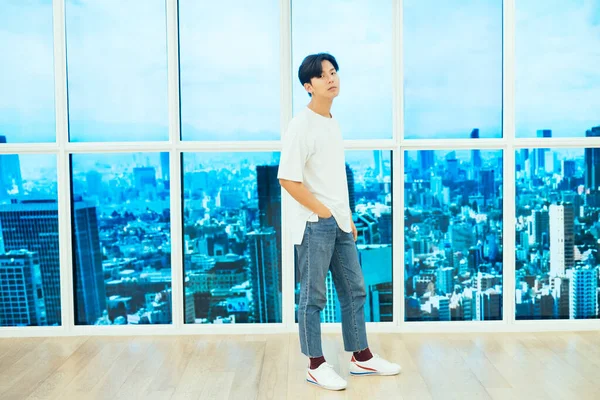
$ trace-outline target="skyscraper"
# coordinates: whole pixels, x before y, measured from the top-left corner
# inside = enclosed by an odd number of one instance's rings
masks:
[[[550,225],[550,273],[551,277],[560,276],[564,276],[566,269],[572,268],[574,264],[574,218],[573,207],[569,202],[561,205],[554,204],[550,205],[549,219]]]
[[[281,236],[281,188],[277,177],[278,171],[278,165],[263,165],[256,167],[260,226],[264,228],[269,227],[274,228],[280,241]]]
[[[348,191],[350,207],[351,212],[354,213],[355,211],[356,204],[355,187],[354,178],[354,174],[348,163],[345,164],[347,180],[348,187]]]
[[[167,152],[161,152],[160,155],[161,177],[162,180],[166,182],[170,181],[170,170],[169,157],[169,153]]]
[[[446,169],[448,176],[448,178],[454,181],[458,178],[458,160],[456,157],[456,151],[452,151],[446,154]]]
[[[0,222],[6,251],[16,251],[24,249],[38,254],[47,316],[47,325],[61,325],[60,272],[59,242],[58,233],[58,208],[56,200],[26,200],[19,202],[14,199],[11,204],[0,204]]]
[[[540,171],[546,171],[547,164],[546,159],[546,155],[550,150],[547,148],[538,148],[533,150],[535,154],[535,159],[536,163],[535,164],[536,172]],[[552,138],[552,131],[548,129],[542,129],[536,131],[536,136],[539,138]],[[553,165],[547,166],[553,170]]]
[[[77,200],[73,205],[73,219],[74,223],[72,241],[74,250],[73,257],[75,280],[75,324],[93,324],[100,318],[107,307],[100,244],[96,207],[91,203]]]
[[[97,170],[91,170],[86,173],[86,187],[87,185],[86,191],[89,196],[99,196],[102,191],[102,176]]]
[[[486,321],[493,320],[502,320],[502,295],[493,289],[489,289],[484,292],[477,291],[476,296],[476,320]]]
[[[564,160],[563,163],[562,170],[562,174],[563,178],[570,178],[575,176],[576,168],[576,164],[575,160]]]
[[[383,178],[383,157],[382,155],[383,151],[381,150],[373,150],[374,162],[374,174],[380,182]]]
[[[264,323],[276,323],[281,322],[281,296],[280,263],[276,235],[275,231],[271,228],[266,228],[257,232],[253,232],[248,235],[248,242],[250,253],[250,278],[252,287],[253,313],[255,322]]]
[[[21,196],[23,193],[22,179],[21,172],[19,154],[2,154],[0,157],[0,198],[7,197],[7,192],[12,190],[16,187]],[[2,135],[0,138],[0,145],[7,143],[6,137]]]
[[[58,206],[55,199],[38,200],[23,200],[19,203],[16,199],[10,204],[0,205],[0,222],[6,251],[25,249],[38,253],[41,272],[42,284],[47,316],[47,324],[52,325],[61,325],[60,268],[58,226]],[[97,277],[102,275],[102,266],[100,257],[97,222],[89,214],[96,211],[94,207],[82,205],[76,198],[74,205],[74,234],[73,246],[77,253],[74,258],[76,282],[81,284],[82,292],[77,288],[76,302],[78,307],[82,306],[86,310],[97,310],[96,304],[101,304],[105,302],[103,281],[98,281]],[[90,311],[89,319],[99,317],[103,314]],[[92,301],[92,305],[85,305],[85,301]],[[102,284],[100,288],[94,286]],[[97,301],[93,296],[98,296]],[[82,271],[76,270],[82,267]]]
[[[546,248],[550,243],[544,243],[544,241],[548,236],[543,234],[548,234],[550,227],[550,218],[549,214],[547,210],[539,210],[539,209],[532,212],[529,241],[530,246],[536,244]]]
[[[478,149],[472,149],[471,152],[471,166],[472,176],[470,176],[470,179],[476,179],[478,173],[481,168],[483,163],[482,164],[481,151]],[[479,129],[476,128],[471,131],[470,138],[473,139],[479,139]]]
[[[570,295],[570,319],[576,319],[597,318],[597,306],[598,296],[597,292],[598,286],[598,269],[586,266],[574,268],[569,271],[570,285],[569,289]]]
[[[152,188],[156,188],[157,184],[156,179],[156,171],[154,167],[134,167],[133,171],[135,182],[135,187],[137,191],[143,192],[148,186]]]
[[[494,170],[490,169],[485,169],[480,172],[480,187],[481,193],[484,197],[486,204],[488,200],[494,199],[495,195],[496,186],[495,185],[495,174]]]
[[[37,254],[26,250],[12,251],[0,255],[0,326],[39,326],[46,325],[46,313],[39,260]]]
[[[556,309],[554,313],[554,317],[560,319],[569,319],[570,307],[569,293],[570,289],[570,282],[569,278],[565,277],[557,277],[551,280],[551,287],[553,296],[556,300],[555,305]]]
[[[434,154],[434,150],[419,150],[417,154],[417,158],[418,164],[420,168],[420,172],[419,176],[422,177],[428,176],[429,170],[433,167],[435,163]]]
[[[393,232],[393,223],[391,207],[390,207],[389,211],[383,211],[378,221],[378,227],[380,238],[380,244],[392,244]]]
[[[450,267],[439,267],[436,272],[436,289],[442,293],[447,294],[452,293],[454,288],[453,275],[454,270]]]
[[[600,184],[600,148],[585,148],[585,188],[591,191],[598,191]],[[600,126],[598,126],[586,131],[586,137],[600,137]]]
[[[538,138],[551,138],[552,136],[552,130],[546,129],[541,129],[536,131],[536,134]]]

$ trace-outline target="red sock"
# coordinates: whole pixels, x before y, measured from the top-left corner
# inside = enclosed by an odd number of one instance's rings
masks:
[[[357,360],[355,361],[364,362],[370,360],[373,356],[369,348],[366,349],[358,352],[353,352],[353,357]]]
[[[310,363],[310,369],[315,369],[322,365],[322,364],[326,362],[324,356],[320,356],[322,357],[310,358],[309,357]]]

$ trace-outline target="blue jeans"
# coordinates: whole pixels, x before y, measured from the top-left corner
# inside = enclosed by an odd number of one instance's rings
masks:
[[[301,352],[309,357],[322,357],[321,329],[320,314],[326,304],[326,276],[330,268],[341,307],[343,340],[345,351],[352,352],[363,350],[368,347],[366,333],[364,305],[366,298],[364,279],[358,257],[356,245],[352,234],[342,231],[333,217],[320,219],[316,222],[307,222],[302,243],[295,246],[300,278],[300,297],[298,307],[298,317]]]

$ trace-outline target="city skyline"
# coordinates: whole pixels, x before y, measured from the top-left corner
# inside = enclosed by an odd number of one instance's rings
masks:
[[[598,318],[599,276],[598,230],[597,223],[600,176],[596,173],[600,165],[600,156],[597,149],[561,149],[544,148],[540,149],[522,149],[516,152],[516,184],[517,202],[516,206],[515,283],[516,319],[575,319]],[[595,132],[589,131],[588,136],[600,135],[600,126]]]
[[[584,149],[551,149],[539,148],[535,149],[522,149],[517,151],[515,159],[517,192],[518,196],[516,200],[530,202],[533,200],[526,200],[531,198],[527,192],[539,187],[536,191],[537,199],[532,204],[536,206],[530,209],[538,209],[542,212],[546,212],[548,216],[548,225],[540,225],[536,223],[532,225],[523,225],[528,218],[535,218],[533,217],[522,217],[519,215],[526,215],[521,207],[518,202],[517,209],[518,214],[517,219],[518,223],[516,228],[518,233],[522,231],[521,225],[525,226],[529,232],[534,229],[533,234],[530,234],[529,239],[522,239],[517,238],[517,245],[515,254],[517,263],[516,268],[517,277],[516,281],[517,285],[516,291],[517,299],[517,318],[542,318],[540,311],[530,311],[529,313],[525,310],[532,310],[533,305],[537,304],[536,301],[541,301],[545,311],[549,305],[552,296],[556,304],[555,309],[558,310],[566,310],[565,306],[561,306],[556,299],[556,295],[552,295],[551,281],[547,279],[554,276],[562,279],[562,282],[567,282],[566,279],[576,280],[577,279],[589,279],[585,273],[585,267],[580,263],[585,262],[589,264],[590,260],[595,260],[595,257],[590,259],[589,254],[594,255],[596,252],[589,253],[585,246],[589,249],[589,238],[586,239],[588,244],[582,244],[577,241],[580,236],[584,238],[583,234],[588,236],[597,234],[595,228],[588,232],[584,231],[573,238],[577,239],[571,242],[575,246],[574,261],[564,261],[564,267],[548,267],[548,263],[544,265],[557,257],[566,257],[559,254],[569,254],[567,253],[558,253],[552,250],[553,243],[558,243],[555,241],[564,242],[548,234],[541,233],[540,228],[545,226],[548,231],[558,232],[557,228],[552,228],[554,219],[558,217],[551,217],[556,214],[557,210],[556,206],[558,199],[562,202],[570,202],[567,204],[583,204],[584,208],[579,211],[572,213],[571,220],[575,223],[574,227],[578,227],[577,221],[588,221],[587,212],[588,208],[593,213],[593,209],[583,203],[578,198],[586,198],[591,206],[595,200],[593,187],[600,187],[600,178],[596,178],[596,169],[600,162],[600,156],[597,156],[594,149],[589,149],[584,151]],[[160,192],[166,188],[170,176],[168,172],[169,162],[167,157],[162,157],[162,154],[167,155],[167,153],[137,153],[135,154],[116,154],[104,155],[90,158],[84,155],[74,155],[74,165],[73,176],[75,195],[79,192],[84,191],[90,191],[90,193],[85,193],[84,197],[90,195],[93,191],[93,196],[106,196],[105,190],[114,190],[120,186],[111,186],[111,182],[120,182],[120,185],[124,185],[125,192],[118,191],[122,193],[120,196],[109,194],[107,198],[115,200],[123,199],[124,194],[129,201],[123,203],[107,204],[103,207],[99,202],[95,207],[99,205],[98,212],[98,223],[102,224],[103,219],[111,217],[111,214],[116,210],[122,215],[127,216],[122,212],[127,212],[128,209],[135,214],[140,212],[150,205],[156,204],[150,208],[150,212],[160,214],[161,210],[164,211],[168,206],[168,198],[161,197]],[[475,221],[492,221],[502,222],[496,218],[501,215],[501,209],[496,208],[502,204],[501,198],[495,197],[494,193],[501,193],[502,184],[501,175],[502,160],[497,150],[490,150],[468,149],[470,150],[452,151],[433,151],[429,150],[411,151],[407,152],[405,156],[405,160],[410,160],[404,181],[404,185],[422,185],[429,180],[430,189],[426,190],[424,199],[428,198],[426,192],[431,191],[439,192],[440,199],[452,199],[452,188],[449,192],[450,198],[442,189],[441,193],[439,188],[443,189],[448,184],[447,180],[453,177],[464,189],[470,187],[468,182],[476,178],[474,167],[479,171],[480,178],[474,180],[478,183],[472,188],[478,188],[479,194],[470,195],[468,206],[471,210],[464,214],[466,210],[462,210],[462,215],[471,215],[469,218],[474,218]],[[229,161],[214,153],[184,153],[189,158],[184,163],[183,169],[185,178],[187,183],[184,182],[184,191],[183,196],[187,204],[192,204],[191,201],[200,201],[201,207],[208,207],[209,211],[213,207],[218,204],[221,209],[239,204],[239,199],[235,193],[244,187],[236,183],[236,179],[242,178],[249,184],[252,191],[256,191],[255,195],[248,195],[248,203],[250,210],[254,209],[252,216],[245,218],[250,224],[251,229],[246,231],[249,235],[252,231],[260,232],[263,228],[256,228],[267,224],[259,222],[261,212],[260,199],[258,194],[260,189],[258,188],[256,178],[251,171],[256,169],[261,165],[267,165],[276,166],[279,158],[277,153],[237,153],[232,156],[236,157]],[[359,218],[358,222],[362,222],[361,215],[366,211],[379,215],[385,211],[385,207],[389,207],[391,203],[386,203],[391,200],[391,196],[387,201],[384,197],[379,200],[375,197],[369,200],[370,196],[375,196],[379,193],[384,193],[391,189],[391,185],[387,186],[383,186],[383,189],[378,189],[370,194],[374,188],[373,184],[377,182],[383,185],[387,183],[394,184],[391,180],[389,152],[373,151],[347,151],[347,161],[353,166],[351,175],[348,175],[350,182],[354,182],[354,188],[355,192],[352,196],[351,202],[356,208]],[[11,197],[16,196],[21,197],[22,200],[26,200],[29,196],[33,200],[39,199],[43,200],[56,195],[56,177],[54,174],[54,179],[47,175],[50,170],[55,174],[57,169],[50,169],[43,167],[46,175],[42,175],[43,180],[37,179],[41,176],[39,171],[33,174],[29,173],[22,173],[22,186],[24,191],[23,198],[19,192],[13,192]],[[373,234],[379,235],[379,244],[389,240],[391,244],[391,236],[382,242],[381,240],[382,230],[381,221],[379,221],[379,227],[374,231],[370,231],[367,224],[365,226],[366,230],[361,230],[364,240],[359,242],[359,253],[362,260],[368,260],[371,254],[376,257],[387,257],[383,255],[377,256],[378,252],[384,251],[385,247],[379,246],[372,242],[369,242],[369,237],[373,238]],[[502,269],[501,265],[496,262],[496,266],[492,264],[484,269],[479,268],[481,271],[472,279],[476,279],[477,285],[486,285],[501,295],[502,289],[501,283],[494,283],[501,279]],[[501,240],[497,237],[493,240],[494,234],[490,237],[482,236],[484,238],[483,245],[479,255],[473,260],[478,260],[479,265],[484,266],[489,262],[490,258],[500,260],[502,250],[500,246]],[[8,169],[3,170],[5,174],[8,172],[14,175],[14,167],[10,166],[17,160],[21,166],[28,164],[35,164],[39,166],[44,162],[37,163],[37,160],[45,159],[47,165],[55,165],[55,155],[19,155],[17,159],[11,158],[6,160],[13,160],[9,164],[5,161],[0,160],[0,165],[8,165]],[[224,184],[225,191],[221,190],[215,193],[220,193],[216,198],[217,200],[210,200],[210,198],[198,198],[198,200],[194,200],[196,197],[193,192],[187,192],[186,185],[192,184],[191,177],[199,173],[195,179],[201,179],[197,182],[206,182],[199,185],[194,184],[196,188],[200,188],[203,192],[207,189],[211,194],[214,190],[210,188],[216,188]],[[447,291],[451,286],[449,282],[457,278],[452,278],[449,274],[451,270],[446,270],[443,265],[435,274],[435,279],[430,280],[438,287],[447,288],[442,291]],[[524,251],[530,251],[526,249],[529,248],[536,252],[531,254],[541,260],[541,264],[536,264],[538,269],[530,269],[534,266],[529,266],[524,270],[525,265],[522,261],[522,255]],[[137,202],[131,197],[135,193],[145,193],[154,196],[154,200],[147,204]],[[432,310],[439,309],[441,300],[446,301],[437,293],[435,299],[428,298],[425,303],[428,308]],[[391,286],[387,289],[388,282],[380,282],[375,285],[371,285],[373,290],[391,296]],[[412,203],[412,194],[405,198],[405,203],[409,208],[405,217],[414,218],[416,214],[413,212],[414,204],[425,204],[423,203]],[[326,318],[326,322],[332,322],[339,317],[338,310],[329,301],[327,309],[331,316]],[[489,293],[480,299],[482,306],[489,307],[493,304],[499,304],[498,301],[485,297],[490,295]],[[372,318],[381,318],[382,314],[392,315],[392,313],[383,312],[373,314],[372,310],[368,308],[371,304],[378,304],[371,302],[367,307],[367,312],[372,313]],[[48,314],[49,310],[56,309],[56,306],[51,306],[52,302],[48,298],[44,298],[46,305],[46,314],[50,315],[53,313]],[[4,207],[13,208],[17,206],[23,207],[9,200],[6,199]],[[537,254],[541,250],[535,250],[538,242],[543,246],[548,246],[547,250],[543,250],[539,257]],[[600,134],[600,128],[593,130],[589,130],[588,136],[594,136]],[[488,214],[488,218],[484,218],[483,210],[490,207],[494,214]],[[545,315],[544,318],[549,318],[553,315],[570,315],[564,311],[560,314],[560,311],[555,311],[554,314]],[[410,236],[412,242],[411,249],[415,246],[414,238],[412,232],[411,235],[405,236],[405,240]],[[240,295],[240,291],[248,290],[252,286],[248,286],[244,289],[243,285],[236,289]],[[478,293],[474,288],[475,281],[473,281],[470,291],[471,295]],[[372,279],[377,280],[384,276],[379,271]],[[526,248],[520,247],[522,240],[526,240],[528,247]],[[366,277],[369,273],[369,264],[364,264]],[[494,171],[490,178],[485,178],[486,171]],[[463,207],[468,203],[460,202],[454,202],[458,206]],[[451,310],[453,308],[452,297],[450,297],[448,304]],[[435,224],[441,224],[440,215],[434,221]],[[473,295],[474,301],[473,306],[477,307],[477,298]],[[466,265],[473,261],[468,256],[466,259]],[[211,178],[211,170],[216,172],[215,178]],[[246,305],[252,301],[252,297],[247,297]],[[56,216],[57,205],[50,205],[54,210]],[[411,259],[411,255],[405,255],[405,261]],[[333,290],[331,296],[332,301],[336,300]],[[564,215],[563,219],[567,217],[566,211],[559,211]],[[533,177],[537,177],[532,181],[527,181],[528,177]],[[549,132],[540,131],[540,135],[549,134]],[[170,281],[170,271],[168,276],[164,276],[166,280]],[[74,242],[77,248],[77,235],[76,233]],[[417,280],[412,278],[411,284],[416,284]],[[159,189],[156,193],[152,188],[156,186]],[[44,268],[43,261],[40,265],[40,271]],[[371,253],[363,253],[369,249],[373,249]],[[418,287],[428,288],[423,281],[423,285]],[[574,289],[569,289],[566,285],[563,290],[576,290]],[[19,186],[12,185],[13,191]],[[157,293],[161,293],[156,288],[152,289]],[[23,171],[29,171],[29,168],[22,168]],[[490,252],[497,255],[494,257],[490,256]],[[365,200],[356,201],[365,196]],[[382,201],[381,205],[377,205],[377,201]],[[221,255],[227,257],[227,251]],[[526,275],[521,275],[520,271],[524,271]],[[572,314],[576,317],[584,314]],[[98,160],[103,157],[108,158],[100,161]],[[461,262],[460,257],[454,261]],[[569,189],[574,194],[568,194]],[[530,228],[531,226],[538,226],[538,228]],[[391,251],[391,246],[385,251]],[[113,299],[113,304],[119,299]],[[408,307],[412,306],[410,302],[406,306]],[[52,321],[51,316],[46,321]],[[389,259],[390,267],[391,272],[391,259]],[[211,181],[211,179],[218,179],[218,181]],[[479,205],[473,209],[475,203]],[[8,243],[5,236],[4,243]],[[274,243],[278,243],[275,236]],[[241,323],[244,319],[236,321]],[[146,179],[147,173],[151,174]],[[226,216],[227,213],[218,215]],[[197,215],[202,218],[202,213]],[[123,268],[122,263],[118,268]],[[592,269],[597,268],[592,264]],[[219,181],[223,182],[215,186]],[[406,276],[411,277],[410,272]],[[247,281],[251,281],[250,275]],[[244,307],[239,303],[238,307]],[[453,213],[461,210],[456,209]],[[23,246],[17,245],[18,249]],[[408,224],[405,226],[409,227],[412,225]],[[486,185],[493,185],[488,188]],[[584,272],[577,272],[581,269]],[[426,155],[431,153],[431,157]],[[376,166],[380,163],[380,168]],[[132,188],[136,192],[131,192]],[[242,194],[242,198],[247,195]],[[5,222],[4,227],[8,227]],[[454,243],[455,238],[450,243]],[[460,239],[461,243],[465,239]],[[279,266],[280,261],[276,261]],[[124,272],[127,272],[127,268],[125,268]],[[392,284],[390,276],[390,286]],[[575,297],[577,293],[573,291]],[[596,313],[593,318],[597,318]],[[554,191],[558,190],[555,195],[554,193]],[[489,242],[490,238],[494,241]],[[11,250],[7,247],[6,251]],[[241,210],[236,207],[235,210]],[[544,300],[535,300],[539,298]],[[280,251],[278,246],[277,252]],[[213,203],[217,201],[221,203]],[[185,206],[189,209],[189,205]],[[493,211],[495,207],[497,211]],[[359,223],[358,227],[362,227]],[[77,228],[73,231],[77,232]],[[50,293],[47,289],[46,293]],[[570,305],[570,309],[574,307]],[[481,316],[485,317],[485,313]],[[372,205],[368,206],[369,202]],[[485,211],[486,215],[489,212]],[[231,218],[231,213],[228,217]],[[381,264],[381,261],[376,262]],[[543,200],[546,198],[550,200]],[[417,289],[420,291],[424,289]],[[201,174],[208,173],[205,175]],[[384,192],[379,191],[384,190]],[[580,201],[580,203],[575,202]]]
[[[486,150],[472,149],[468,151],[439,151],[429,150],[405,151],[405,159],[414,161],[405,165],[404,190],[404,209],[405,321],[482,321],[503,319],[502,301],[503,289],[502,237],[503,233],[502,150]]]
[[[519,141],[492,149],[477,149],[479,139],[503,137],[503,104],[515,109],[515,138],[531,138],[600,137],[600,69],[600,7],[600,0],[559,1],[525,0],[515,6],[514,98],[503,99],[503,2],[404,0],[400,25],[395,27],[393,1],[387,0],[374,6],[368,0],[336,0],[325,3],[291,2],[292,114],[304,108],[310,99],[297,80],[297,68],[305,54],[328,50],[340,62],[341,94],[332,109],[346,140],[391,139],[394,129],[402,128],[405,139],[471,139],[472,149],[452,150],[419,150],[402,150],[405,174],[392,176],[392,150],[348,150],[346,156],[351,206],[359,230],[358,253],[364,269],[368,300],[366,310],[369,321],[390,321],[395,307],[404,307],[407,321],[504,319],[504,234],[515,234],[514,269],[516,319],[562,319],[599,318],[598,272],[600,149],[520,148],[515,151],[515,177],[504,176],[503,150],[513,151]],[[170,152],[68,154],[68,175],[58,170],[58,154],[0,154],[0,304],[0,324],[61,324],[58,188],[71,200],[75,324],[172,324],[171,287],[171,230],[182,229],[185,323],[273,323],[282,319],[281,194],[273,174],[279,161],[278,151],[249,152],[242,146],[245,140],[279,140],[281,125],[280,11],[276,3],[260,0],[245,8],[179,0],[180,132],[183,140],[226,141],[246,151],[183,153],[180,194],[171,193]],[[115,3],[65,0],[69,134],[72,142],[160,141],[168,149],[169,105],[167,59],[168,50],[165,0],[133,1],[116,8]],[[53,9],[51,0],[6,3],[0,16],[0,51],[7,55],[0,80],[6,94],[0,100],[0,144],[56,142],[55,99],[64,89],[55,90]],[[504,188],[509,184],[515,187],[516,227],[504,227]],[[392,282],[392,244],[403,247],[405,282]],[[339,322],[339,309],[330,278],[323,322]],[[182,226],[171,226],[171,194],[182,200]],[[392,237],[394,211],[404,218],[404,232]],[[404,285],[404,304],[392,304],[394,283]],[[325,21],[312,11],[316,8],[343,17]],[[393,49],[395,30],[402,31],[402,48]],[[403,77],[393,75],[395,57],[401,60]],[[399,185],[404,201],[392,198],[392,185]],[[405,109],[392,110],[398,89]],[[402,113],[402,123],[396,126],[393,113]]]

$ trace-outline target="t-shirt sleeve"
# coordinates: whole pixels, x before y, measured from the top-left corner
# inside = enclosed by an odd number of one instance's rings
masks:
[[[290,126],[287,131],[282,140],[282,149],[278,173],[278,179],[282,179],[299,182],[304,182],[304,167],[311,154],[311,147],[309,141],[307,130],[297,126]]]

